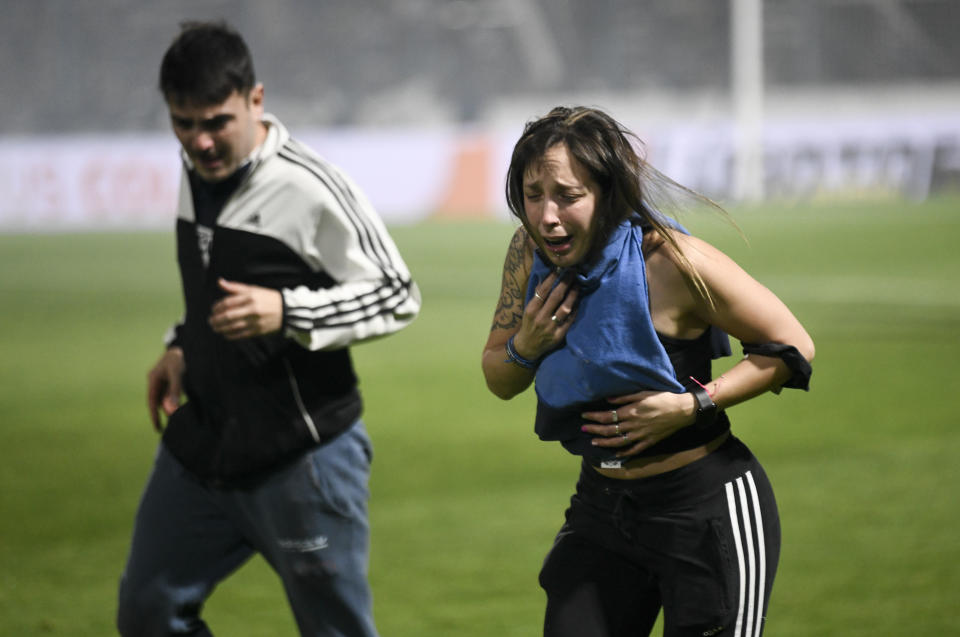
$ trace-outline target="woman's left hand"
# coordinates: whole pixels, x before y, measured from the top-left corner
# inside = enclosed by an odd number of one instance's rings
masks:
[[[695,421],[696,404],[692,394],[655,391],[642,391],[633,394],[607,399],[616,408],[611,410],[586,412],[581,415],[588,422],[582,426],[582,431],[596,435],[591,444],[600,447],[613,448],[626,447],[616,456],[627,457],[642,451]]]

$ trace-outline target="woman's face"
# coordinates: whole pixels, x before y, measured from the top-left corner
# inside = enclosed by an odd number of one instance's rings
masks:
[[[584,166],[570,154],[566,144],[557,144],[547,150],[540,160],[529,165],[523,177],[524,208],[528,230],[544,255],[557,267],[569,267],[580,263],[590,251],[596,231],[595,217],[598,187]]]

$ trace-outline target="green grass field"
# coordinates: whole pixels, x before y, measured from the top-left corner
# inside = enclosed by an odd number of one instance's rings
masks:
[[[789,304],[817,341],[812,391],[765,396],[731,410],[735,430],[761,458],[776,488],[783,525],[783,554],[769,614],[768,635],[776,637],[942,635],[954,633],[960,558],[958,481],[960,362],[960,199],[941,199],[921,205],[893,202],[794,205],[733,212],[750,245],[724,224],[698,214],[683,220],[691,229],[723,248]],[[503,403],[486,391],[478,363],[499,288],[500,269],[512,226],[493,222],[432,222],[392,230],[425,294],[422,316],[404,333],[354,349],[367,405],[365,419],[376,446],[371,502],[373,543],[371,574],[378,624],[384,637],[538,635],[544,599],[535,577],[558,525],[578,471],[578,461],[533,436],[531,395]],[[68,635],[75,637],[112,635],[116,584],[124,561],[134,511],[157,444],[145,412],[145,373],[160,351],[163,331],[181,312],[171,236],[164,234],[0,236],[0,635]],[[216,634],[272,637],[296,635],[278,580],[257,558],[218,588],[207,607],[206,616]]]

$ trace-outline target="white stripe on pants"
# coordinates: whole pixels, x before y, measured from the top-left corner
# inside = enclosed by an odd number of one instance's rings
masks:
[[[739,569],[739,604],[734,637],[759,637],[762,628],[766,565],[762,514],[755,484],[751,472],[747,471],[743,476],[725,484],[725,486]]]

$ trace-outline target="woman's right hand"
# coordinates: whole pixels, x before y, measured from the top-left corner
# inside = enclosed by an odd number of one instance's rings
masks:
[[[557,346],[562,340],[571,326],[575,314],[579,288],[573,283],[571,275],[558,280],[557,272],[552,272],[536,287],[534,295],[526,305],[524,309],[520,327],[514,337],[513,344],[518,354],[530,360],[536,360]]]
[[[483,350],[482,367],[488,389],[499,398],[508,400],[527,389],[534,380],[536,368],[515,360],[506,349],[511,337],[516,355],[530,361],[536,361],[560,344],[572,324],[576,307],[578,292],[572,278],[558,281],[557,273],[551,273],[538,285],[532,298],[525,303],[530,273],[534,262],[534,245],[523,226],[518,226],[512,238],[504,261],[501,289],[490,332]]]

